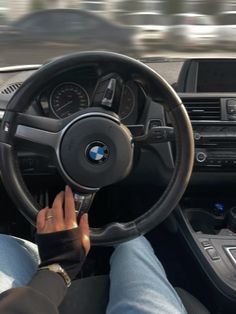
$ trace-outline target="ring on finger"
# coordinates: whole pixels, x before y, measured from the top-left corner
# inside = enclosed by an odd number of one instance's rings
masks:
[[[53,218],[53,215],[48,215],[48,217],[47,215],[45,219],[48,220]]]

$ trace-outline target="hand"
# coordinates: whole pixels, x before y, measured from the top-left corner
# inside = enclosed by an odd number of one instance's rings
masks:
[[[61,191],[55,198],[51,208],[45,208],[39,211],[37,218],[37,233],[40,234],[52,233],[60,231],[64,231],[78,227],[73,194],[71,188],[68,186],[66,186],[65,191]],[[83,214],[80,220],[79,229],[81,241],[87,255],[90,249],[89,227],[88,222],[88,214]],[[62,208],[64,203],[64,209]]]

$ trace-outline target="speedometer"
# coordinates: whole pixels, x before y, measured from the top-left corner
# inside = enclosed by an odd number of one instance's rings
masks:
[[[84,88],[77,84],[72,82],[65,82],[67,83],[62,83],[57,86],[52,92],[50,98],[50,106],[53,113],[56,117],[60,118],[64,118],[73,114],[74,113],[78,112],[79,110],[87,108],[89,105],[89,98],[87,93]]]

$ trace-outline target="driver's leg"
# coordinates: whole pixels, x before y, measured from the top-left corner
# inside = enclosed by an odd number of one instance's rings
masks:
[[[110,285],[110,295],[107,310],[107,314],[143,314],[147,313],[149,314],[156,313],[174,314],[182,313],[186,314],[186,311],[180,299],[172,286],[167,279],[163,266],[157,258],[149,242],[143,237],[138,238],[119,245],[115,250],[111,258]]]
[[[27,284],[31,280],[32,276],[37,269],[39,262],[38,250],[36,245],[28,241],[7,235],[0,234],[0,293],[10,288],[19,286]]]

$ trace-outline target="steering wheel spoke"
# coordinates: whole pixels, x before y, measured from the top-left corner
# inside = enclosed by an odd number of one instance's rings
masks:
[[[32,115],[24,113],[18,113],[17,116],[16,121],[17,125],[22,125],[44,130],[44,131],[53,132],[55,133],[60,131],[70,120],[71,122],[71,117],[63,119],[56,119],[40,116]]]
[[[72,119],[71,117],[59,120],[45,117],[32,115],[22,113],[18,113],[16,120],[15,138],[17,138],[25,141],[50,147],[56,150],[59,144],[60,139],[62,135],[62,130]]]
[[[22,140],[36,144],[39,144],[53,148],[55,151],[55,149],[58,145],[60,137],[60,132],[55,133],[32,127],[23,125],[18,125],[16,129],[15,137]]]

